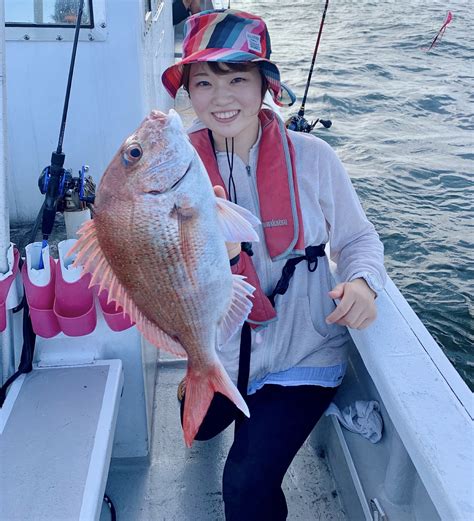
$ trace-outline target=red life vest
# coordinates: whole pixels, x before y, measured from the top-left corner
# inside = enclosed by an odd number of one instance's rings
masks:
[[[296,173],[295,168],[295,151],[282,121],[274,112],[268,109],[262,109],[258,115],[262,129],[257,166],[256,178],[261,221],[263,226],[266,245],[272,260],[279,260],[287,257],[291,254],[304,255],[304,232],[300,206]],[[203,129],[189,134],[191,141],[204,164],[213,185],[219,185],[226,189],[218,168],[217,162],[207,129]]]
[[[276,312],[274,308],[274,299],[277,294],[284,295],[297,264],[306,258],[309,270],[314,271],[317,265],[317,257],[324,256],[324,245],[304,248],[304,232],[300,206],[295,166],[295,151],[283,123],[272,110],[264,109],[258,113],[262,131],[259,149],[256,177],[261,220],[264,228],[265,242],[271,258],[274,261],[293,256],[286,263],[281,278],[270,296],[265,295],[261,288],[251,257],[242,251],[237,265],[232,267],[232,272],[246,276],[248,282],[256,288],[253,298],[253,307],[247,320],[252,328],[265,326],[276,319]],[[226,189],[218,168],[216,157],[207,128],[190,133],[190,139],[203,162],[213,185],[219,185]]]

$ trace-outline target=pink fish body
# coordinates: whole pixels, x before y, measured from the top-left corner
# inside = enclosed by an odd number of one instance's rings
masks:
[[[253,227],[260,222],[247,211],[227,201],[215,197],[213,189],[203,165],[185,133],[178,115],[172,110],[168,116],[154,110],[122,145],[101,179],[95,203],[94,219],[84,225],[72,253],[78,253],[75,262],[92,274],[91,286],[96,284],[108,290],[109,300],[115,300],[131,318],[146,339],[154,345],[178,356],[187,356],[186,395],[183,423],[185,443],[191,445],[216,390],[225,395],[245,414],[249,415],[247,405],[219,361],[216,349],[236,332],[248,315],[252,305],[250,297],[255,289],[242,278],[231,273],[225,242],[255,241],[259,239]]]

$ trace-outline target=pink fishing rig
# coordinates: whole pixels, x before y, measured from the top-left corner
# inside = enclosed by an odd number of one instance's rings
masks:
[[[427,53],[428,52],[435,46],[438,41],[440,41],[445,32],[448,25],[453,19],[452,11],[448,11],[446,18],[437,34],[431,43],[430,47],[427,49]]]

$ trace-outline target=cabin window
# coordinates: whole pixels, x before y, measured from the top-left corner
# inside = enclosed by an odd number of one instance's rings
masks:
[[[41,41],[73,41],[75,34],[74,30],[79,6],[79,0],[3,0],[5,9],[5,40],[30,42]],[[92,42],[103,41],[107,39],[108,32],[106,14],[106,2],[111,0],[84,0],[84,7],[79,35],[79,40]],[[120,0],[112,0],[118,4]]]
[[[5,0],[5,22],[7,27],[60,27],[65,28],[70,27],[74,27],[76,23],[79,4],[79,0]],[[86,28],[93,28],[94,24],[92,0],[84,0],[84,6],[81,27]]]

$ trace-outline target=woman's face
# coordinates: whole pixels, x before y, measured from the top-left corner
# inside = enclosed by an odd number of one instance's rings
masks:
[[[192,105],[198,117],[217,137],[228,138],[236,138],[258,128],[258,113],[262,104],[262,80],[258,67],[245,71],[239,72],[230,70],[223,74],[215,74],[206,63],[195,63],[191,65],[189,80],[189,93]]]

